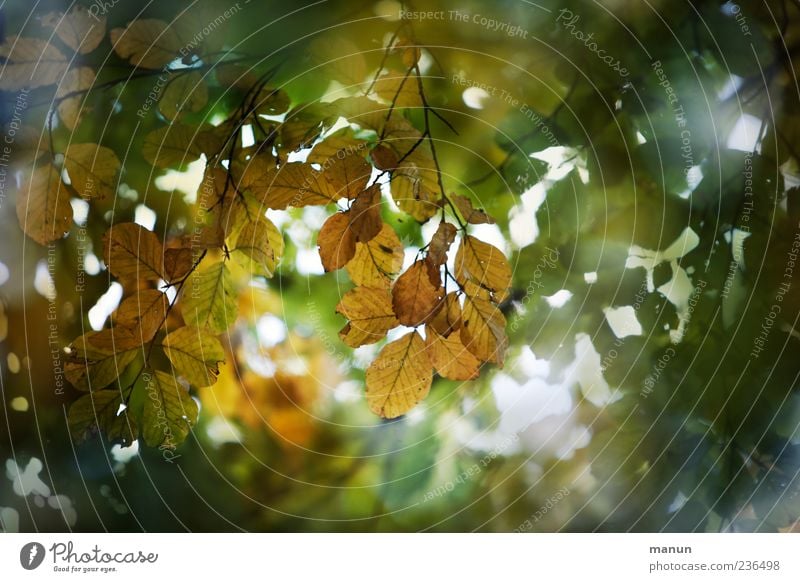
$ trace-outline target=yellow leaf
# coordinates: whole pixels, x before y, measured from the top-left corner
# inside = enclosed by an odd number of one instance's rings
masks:
[[[502,366],[508,345],[508,339],[505,331],[506,321],[504,316],[497,306],[488,301],[478,298],[467,297],[463,309],[463,322],[460,335],[461,340],[469,351],[482,361],[495,363]]]
[[[55,33],[67,46],[80,54],[86,54],[97,48],[104,38],[106,30],[106,18],[93,16],[83,5],[74,5],[68,14],[58,13],[48,13],[42,17],[41,22],[43,26],[53,29]]]
[[[395,282],[392,292],[394,310],[399,321],[404,325],[412,327],[422,324],[434,315],[441,306],[444,295],[444,290],[440,283],[436,284],[432,283],[424,261],[417,261]]]
[[[366,371],[366,394],[368,405],[373,412],[384,418],[394,418],[406,413],[428,395],[432,381],[432,368],[424,339],[415,331],[386,345]]]
[[[392,197],[399,208],[419,222],[425,222],[437,213],[440,208],[440,202],[439,195],[430,182],[426,177],[437,172],[427,168],[420,168],[408,161],[404,161],[402,165],[395,170],[392,176],[391,189]]]
[[[35,88],[51,85],[59,82],[68,66],[68,61],[58,48],[41,39],[9,36],[0,47],[0,59],[3,63],[0,78],[0,89],[11,91],[17,91],[24,88]]]
[[[237,295],[231,275],[229,270],[224,262],[219,261],[201,269],[196,270],[187,280],[182,293],[181,310],[185,321],[190,325],[208,329],[211,333],[218,334],[226,332],[236,319],[237,313]]]
[[[120,162],[113,150],[93,143],[85,143],[83,144],[71,144],[65,153],[64,165],[69,175],[72,186],[82,197],[95,197],[104,198],[108,196],[113,196],[116,191],[116,176],[120,166]]]
[[[56,100],[60,99],[57,108],[60,118],[65,127],[71,130],[75,128],[79,122],[90,110],[84,106],[85,93],[65,97],[76,93],[85,92],[91,88],[95,81],[95,73],[90,67],[79,67],[68,71],[59,85],[56,94]]]
[[[495,224],[495,220],[482,209],[475,209],[471,201],[468,197],[461,195],[451,194],[450,199],[456,207],[461,215],[468,224]]]
[[[317,242],[322,263],[326,271],[331,271],[339,269],[346,265],[355,256],[356,244],[355,237],[350,228],[350,219],[347,213],[336,213],[327,220],[319,232]]]
[[[429,326],[427,330],[427,343],[432,364],[440,375],[451,380],[469,380],[479,377],[480,361],[466,348],[457,334],[453,334],[446,338],[441,336]]]
[[[69,195],[66,188],[62,184],[59,171],[49,163],[37,168],[27,182],[23,183],[18,194],[16,209],[19,222],[23,230],[30,238],[43,245],[61,238],[68,232],[72,222],[72,209]]]
[[[247,221],[239,233],[236,240],[235,251],[239,252],[244,258],[244,266],[254,275],[260,275],[268,278],[273,276],[279,260],[283,253],[284,243],[281,233],[271,221],[265,217],[260,216],[255,220]]]
[[[335,191],[334,200],[342,198],[354,199],[366,188],[371,176],[372,167],[359,152],[353,152],[340,157],[330,158],[322,164],[323,177]]]
[[[335,80],[347,87],[352,87],[359,90],[360,84],[364,81],[367,74],[367,64],[359,48],[351,41],[339,35],[329,34],[314,41],[309,45],[309,50],[314,62],[321,65],[332,73]]]
[[[347,155],[358,154],[362,156],[367,153],[367,142],[355,137],[353,131],[350,127],[346,127],[330,135],[315,145],[307,157],[307,163],[317,163],[322,165],[331,159],[344,159]]]
[[[200,111],[205,107],[208,101],[208,91],[206,83],[201,74],[195,71],[174,74],[168,83],[159,101],[159,110],[166,119],[175,120],[183,113]]]
[[[122,351],[115,354],[112,350],[98,348],[92,345],[91,339],[97,332],[89,332],[75,340],[70,346],[69,353],[64,366],[65,377],[76,389],[84,391],[92,391],[99,390],[109,385],[121,375],[125,369],[136,357],[141,350],[137,349]]]
[[[391,297],[387,289],[383,288],[357,287],[344,295],[335,310],[349,320],[348,324],[341,330],[339,335],[344,343],[353,348],[374,343],[384,338],[389,330],[397,326],[399,322],[396,318],[392,308]]]
[[[507,295],[511,282],[512,274],[510,265],[504,254],[497,248],[474,237],[467,235],[463,239],[456,255],[455,266],[457,280],[463,285],[469,280],[492,293],[497,302],[502,301]]]
[[[395,107],[422,107],[417,80],[413,73],[407,76],[403,73],[395,71],[390,71],[378,79],[375,85],[375,92],[383,99],[390,102],[394,102]]]
[[[403,246],[394,230],[388,224],[384,224],[380,233],[367,243],[357,243],[355,255],[346,265],[346,269],[352,281],[357,285],[375,287],[389,287],[393,278],[399,273],[402,267],[404,258]]]
[[[462,320],[462,311],[457,292],[453,292],[446,296],[442,307],[427,324],[428,329],[432,328],[441,336],[447,337],[453,332],[461,328]]]
[[[177,329],[168,334],[164,339],[162,344],[167,355],[178,373],[182,376],[192,385],[196,387],[204,387],[214,384],[219,373],[218,364],[225,360],[225,352],[217,337],[208,332],[192,326],[186,326]]]
[[[137,66],[150,69],[159,69],[180,56],[180,52],[184,47],[177,33],[165,22],[155,19],[139,19],[130,23],[127,28],[116,28],[111,30],[110,36],[114,51],[122,58]]]
[[[163,266],[163,247],[155,234],[139,225],[134,223],[122,223],[111,227],[104,236],[104,244],[105,248],[104,259],[107,267],[112,274],[121,279],[133,279],[156,280],[165,278]]]
[[[285,209],[289,207],[301,207],[311,205],[326,205],[337,201],[340,197],[336,187],[329,183],[325,176],[308,164],[297,162],[284,164],[280,169],[272,168],[262,177],[254,182],[250,188],[267,209]]]

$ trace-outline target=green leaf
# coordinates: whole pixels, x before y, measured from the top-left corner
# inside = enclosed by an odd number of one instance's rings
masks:
[[[168,357],[173,364],[177,372],[195,387],[202,387],[209,386],[215,383],[219,372],[218,364],[224,361],[225,357],[224,349],[217,337],[206,331],[192,326],[184,326],[170,333],[165,337],[162,344]]]
[[[71,405],[68,415],[68,422],[71,435],[75,441],[80,442],[102,431],[110,441],[119,440],[126,444],[130,444],[137,438],[138,432],[137,426],[126,410],[119,410],[122,403],[121,393],[116,390],[101,390],[81,397]]]
[[[193,273],[188,279],[183,292],[182,311],[184,319],[188,324],[203,328],[207,328],[211,333],[218,334],[224,333],[236,319],[237,311],[236,295],[231,274],[226,264],[220,261]]]
[[[196,423],[198,415],[198,407],[185,388],[180,385],[172,375],[161,371],[146,370],[141,376],[134,387],[131,397],[131,409],[137,416],[141,431],[141,435],[148,446],[173,449],[185,440],[192,426]]]

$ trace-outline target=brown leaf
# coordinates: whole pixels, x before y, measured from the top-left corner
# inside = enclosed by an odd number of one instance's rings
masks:
[[[60,118],[65,127],[71,130],[75,128],[81,120],[90,110],[85,104],[85,93],[78,94],[70,97],[63,98],[74,93],[84,92],[91,88],[95,81],[95,71],[88,67],[77,67],[69,70],[59,85],[56,94],[56,99],[61,99],[57,107]]]
[[[131,223],[122,223],[111,227],[104,236],[105,253],[104,257],[105,263],[110,272],[118,278],[127,279],[139,279],[150,280],[165,279],[163,264],[163,249],[161,243],[154,233],[137,224]]]
[[[461,381],[473,379],[479,376],[480,361],[464,346],[458,334],[453,334],[446,338],[440,335],[428,326],[426,340],[432,365],[440,375],[448,379]]]
[[[341,196],[337,188],[330,183],[324,174],[316,170],[309,164],[294,162],[285,164],[280,169],[272,168],[264,176],[254,181],[251,189],[266,209],[285,209],[289,207],[301,207],[311,205],[324,205],[336,202]]]
[[[383,99],[390,102],[394,102],[395,107],[421,107],[422,103],[421,101],[417,79],[413,74],[408,75],[397,71],[390,71],[378,79],[375,85],[375,92]]]
[[[381,195],[381,189],[379,184],[376,184],[364,191],[357,197],[348,213],[350,217],[350,228],[357,242],[364,243],[368,242],[377,236],[382,229],[383,225],[380,209]]]
[[[208,88],[202,75],[195,71],[186,72],[173,74],[159,100],[158,109],[167,120],[175,120],[185,113],[197,112],[203,109],[208,101]]]
[[[192,248],[181,247],[164,249],[164,262],[165,280],[169,282],[174,282],[180,280],[188,274],[194,263],[194,253]]]
[[[346,268],[351,279],[356,285],[376,287],[389,287],[393,278],[399,273],[402,267],[404,258],[403,246],[392,227],[387,224],[383,224],[381,231],[378,235],[367,243],[357,243],[355,255],[351,261],[347,263]]]
[[[61,238],[68,232],[72,224],[72,209],[69,195],[66,188],[62,183],[59,171],[49,163],[40,166],[34,171],[29,180],[23,183],[18,194],[16,209],[20,225],[25,233],[38,243],[43,245]]]
[[[371,176],[372,168],[359,151],[347,153],[342,157],[329,158],[322,166],[323,177],[336,192],[335,199],[344,198],[353,199],[360,195],[366,187]]]
[[[184,47],[176,31],[165,22],[157,19],[139,19],[132,22],[125,28],[116,28],[111,30],[110,36],[114,51],[122,58],[137,66],[150,69],[158,69],[177,58]]]
[[[168,303],[166,295],[160,291],[152,289],[139,290],[133,295],[123,300],[116,312],[112,327],[98,332],[88,337],[89,343],[99,349],[115,352],[134,349],[142,346],[151,340],[166,320]]]
[[[386,288],[357,287],[344,295],[335,310],[349,320],[348,324],[341,330],[339,334],[343,342],[347,345],[354,348],[377,342],[384,338],[389,330],[397,326],[398,322],[392,308],[391,296]]]
[[[64,165],[67,170],[73,187],[83,198],[92,197],[104,198],[115,195],[116,190],[116,176],[120,166],[120,162],[113,150],[93,143],[85,143],[81,144],[71,144],[65,153]]]
[[[368,405],[373,412],[384,418],[395,418],[408,412],[427,396],[432,382],[432,367],[425,343],[418,332],[414,331],[386,345],[381,351],[376,359],[368,368],[366,374],[366,394]]]
[[[482,209],[475,209],[472,204],[471,200],[467,197],[462,195],[451,194],[450,199],[456,207],[466,222],[470,224],[495,224],[495,220]]]
[[[425,260],[431,279],[432,283],[437,284],[441,277],[440,270],[443,265],[447,262],[447,252],[454,241],[456,236],[457,230],[455,226],[449,223],[441,222],[438,227],[431,240],[428,249],[428,253]]]
[[[354,257],[356,250],[356,243],[355,238],[350,228],[350,219],[347,213],[335,213],[325,223],[319,233],[317,242],[322,263],[326,271],[331,271],[339,269],[346,265]]]
[[[48,13],[42,17],[41,22],[43,26],[54,30],[56,35],[69,47],[80,54],[86,54],[97,48],[104,38],[106,30],[106,18],[93,15],[84,6],[75,4],[68,14],[58,13]]]
[[[396,281],[392,290],[394,311],[402,324],[410,327],[414,327],[425,322],[436,313],[441,306],[444,295],[444,290],[441,284],[435,286],[431,281],[424,261],[417,261]]]
[[[453,292],[446,295],[443,306],[427,324],[428,329],[432,328],[441,336],[447,337],[453,332],[461,328],[462,322],[462,311],[460,301],[457,293]]]
[[[9,36],[0,47],[0,61],[2,61],[2,74],[0,78],[0,89],[11,91],[17,91],[24,88],[36,88],[55,84],[60,81],[68,66],[68,61],[58,48],[41,39]]]

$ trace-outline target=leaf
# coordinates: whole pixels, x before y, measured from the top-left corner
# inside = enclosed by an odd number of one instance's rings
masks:
[[[320,257],[324,268],[328,272],[342,268],[354,257],[356,250],[355,236],[350,229],[350,219],[347,213],[340,212],[329,217],[319,232],[317,241]]]
[[[395,282],[392,292],[394,310],[400,323],[410,327],[414,327],[425,322],[436,313],[441,306],[444,295],[444,290],[440,282],[437,286],[431,281],[424,261],[417,261]]]
[[[354,154],[365,155],[367,152],[368,143],[361,139],[355,137],[353,130],[349,126],[342,129],[328,136],[313,147],[306,160],[309,163],[325,164],[329,159],[343,159],[347,156]]]
[[[86,54],[97,48],[104,38],[106,31],[106,18],[92,15],[86,7],[75,4],[68,14],[58,13],[48,13],[41,18],[42,25],[55,31],[55,33],[67,46],[80,54]]]
[[[176,32],[166,23],[157,19],[139,19],[132,22],[125,28],[116,28],[111,30],[110,36],[114,51],[122,58],[128,60],[133,65],[149,69],[159,69],[177,58],[184,46]]]
[[[214,334],[220,334],[226,332],[236,319],[237,313],[237,299],[231,274],[226,264],[220,261],[194,272],[189,278],[184,288],[182,302],[182,314],[187,324],[207,329]]]
[[[97,348],[109,351],[117,351],[134,349],[142,346],[151,340],[166,320],[168,305],[167,296],[159,290],[151,289],[137,290],[135,294],[123,300],[116,312],[113,327],[99,331],[88,338],[90,344]]]
[[[384,418],[395,418],[406,413],[428,395],[432,381],[432,368],[425,343],[418,332],[414,331],[386,345],[366,371],[366,394],[368,405],[373,412]]]
[[[346,264],[346,269],[352,281],[358,286],[383,287],[389,287],[393,278],[399,273],[402,268],[404,257],[403,246],[392,227],[384,223],[379,234],[367,243],[357,243],[354,257]]]
[[[325,176],[308,164],[297,162],[284,164],[280,169],[272,168],[259,180],[254,181],[252,189],[265,208],[280,210],[290,207],[301,207],[311,205],[326,205],[337,201],[340,197],[336,187],[329,183]]]
[[[449,379],[463,381],[473,379],[479,376],[480,361],[466,348],[457,334],[453,334],[446,338],[428,327],[426,340],[431,361],[437,372],[442,376]]]
[[[373,186],[359,194],[348,213],[350,220],[350,228],[356,241],[358,242],[365,243],[376,237],[382,229],[383,223],[381,217],[380,207],[381,199],[381,189],[379,184],[374,184]]]
[[[141,435],[148,446],[173,449],[185,440],[192,426],[196,423],[198,414],[197,404],[189,395],[187,390],[178,384],[173,376],[158,370],[153,371],[147,370],[140,377],[131,396],[131,409],[139,413],[139,422]]]
[[[61,79],[68,66],[68,61],[58,48],[41,39],[9,36],[0,47],[0,60],[3,64],[0,79],[0,89],[10,91],[18,91],[25,88],[36,88],[55,84]]]
[[[359,89],[367,74],[367,64],[358,46],[349,40],[339,35],[330,34],[313,41],[308,48],[314,62],[323,66],[330,71],[335,79],[345,86]]]
[[[187,73],[175,73],[166,86],[158,104],[159,110],[164,117],[169,120],[174,120],[183,114],[200,111],[205,107],[208,101],[208,89],[205,81],[200,73],[195,71],[191,71]]]
[[[322,131],[336,120],[330,103],[318,102],[309,104],[299,104],[286,114],[285,120],[280,127],[281,150],[285,152],[294,151],[308,146],[318,138]]]
[[[440,208],[440,202],[436,190],[432,189],[422,174],[436,170],[421,169],[405,160],[400,167],[395,170],[392,177],[391,188],[392,197],[399,208],[419,222],[425,222],[437,213]]]
[[[74,93],[85,92],[91,88],[95,81],[95,71],[88,67],[77,67],[69,70],[63,78],[57,89],[55,97],[59,102],[57,108],[61,120],[65,127],[72,130],[77,126],[83,116],[89,112],[89,108],[85,104],[84,94],[80,94],[69,97],[65,97]]]
[[[447,337],[453,332],[461,328],[462,322],[462,311],[457,292],[453,292],[446,295],[443,306],[427,324],[427,329],[434,329],[440,336]]]
[[[98,348],[92,345],[91,339],[98,332],[88,332],[74,341],[70,346],[69,353],[64,366],[65,377],[76,389],[84,391],[97,391],[107,386],[117,379],[125,369],[136,357],[139,350],[127,350],[115,354],[112,350]]]
[[[68,414],[68,424],[72,438],[77,442],[82,442],[102,431],[109,441],[120,441],[124,444],[129,444],[136,440],[138,433],[138,429],[133,419],[127,414],[127,410],[120,411],[122,400],[120,392],[116,390],[99,390],[81,397],[70,406]]]
[[[335,310],[349,320],[348,324],[339,332],[340,337],[345,344],[354,348],[379,341],[384,338],[389,330],[397,326],[399,322],[396,318],[392,308],[391,297],[387,289],[383,288],[363,287],[357,287],[344,295]]]
[[[173,124],[155,130],[146,135],[142,147],[142,153],[145,159],[152,165],[160,168],[179,167],[197,160],[203,154],[208,141],[204,142],[204,134],[196,127],[177,124]]]
[[[271,221],[265,217],[259,216],[255,221],[247,221],[237,236],[235,250],[245,257],[245,266],[254,275],[260,275],[268,278],[273,276],[284,248],[284,242],[281,233]]]
[[[164,262],[165,280],[169,282],[179,281],[188,274],[194,264],[195,260],[193,248],[181,247],[176,248],[167,248],[164,252]],[[203,240],[204,233],[211,229],[202,229],[198,234],[198,239]],[[202,249],[202,242],[197,246]],[[192,235],[192,241],[194,241],[194,235]],[[221,246],[221,240],[220,244],[212,246]]]
[[[417,81],[415,76],[390,70],[387,74],[380,77],[375,84],[375,92],[383,99],[390,102],[394,102],[395,107],[421,107],[422,105]]]
[[[329,158],[322,166],[323,177],[330,185],[335,193],[333,199],[347,198],[352,199],[357,197],[366,188],[372,173],[372,167],[359,152],[352,152],[340,157]]]
[[[25,233],[38,243],[43,245],[61,238],[68,232],[72,224],[72,209],[67,190],[62,184],[59,171],[52,164],[46,164],[36,168],[28,181],[22,184],[18,194],[16,209],[20,225]]]
[[[449,223],[441,222],[438,227],[432,238],[428,248],[428,253],[425,260],[432,283],[436,284],[441,279],[440,269],[447,261],[447,254],[451,245],[455,241],[457,230],[455,226]]]
[[[511,283],[512,274],[510,265],[504,254],[497,248],[472,236],[466,235],[463,239],[456,255],[455,266],[457,280],[463,285],[469,280],[483,288],[492,292],[498,302],[503,300],[506,296]]]
[[[225,361],[225,353],[221,343],[216,336],[208,332],[192,326],[184,326],[173,331],[165,337],[162,344],[168,357],[179,374],[195,387],[203,387],[213,385],[216,381],[219,371],[218,364]]]
[[[69,175],[72,186],[82,197],[96,197],[103,198],[114,195],[116,191],[116,176],[120,166],[120,162],[113,150],[93,143],[85,143],[81,144],[71,144],[65,153],[64,165]]]
[[[104,245],[105,249],[104,258],[106,266],[113,275],[121,279],[137,279],[152,280],[165,279],[163,264],[163,247],[155,234],[139,225],[134,223],[125,223],[111,226],[104,236]]]
[[[488,301],[480,298],[467,297],[463,309],[463,323],[460,334],[461,340],[468,350],[481,361],[495,363],[502,367],[508,345],[508,339],[505,332],[506,320],[499,308]]]
[[[451,194],[450,199],[454,204],[465,221],[469,224],[477,225],[478,224],[495,224],[495,220],[482,209],[475,209],[472,204],[471,200],[467,197],[462,195]]]

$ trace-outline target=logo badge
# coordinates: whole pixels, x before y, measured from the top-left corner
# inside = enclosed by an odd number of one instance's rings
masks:
[[[45,557],[45,549],[42,544],[35,542],[30,542],[23,546],[20,552],[20,562],[23,568],[27,570],[33,570],[40,566]]]

